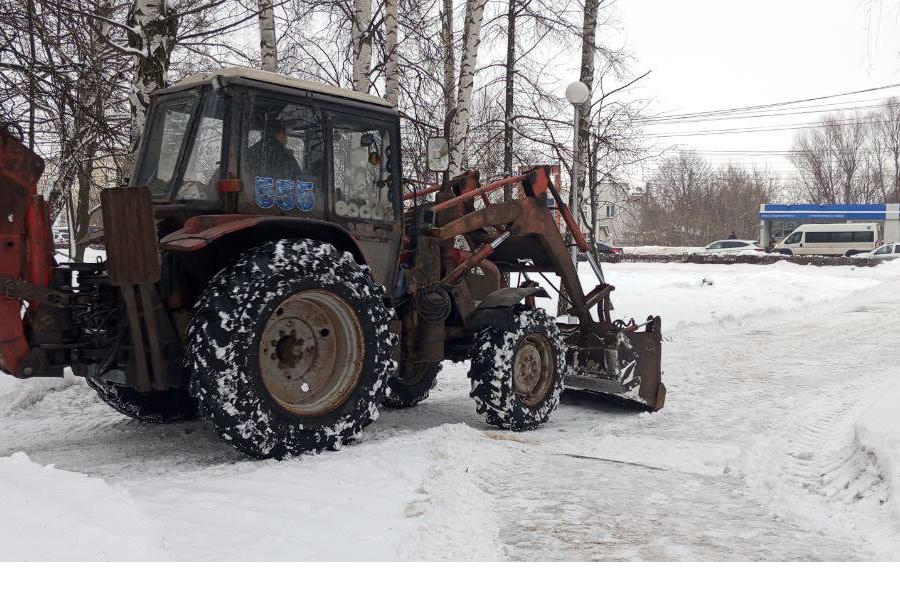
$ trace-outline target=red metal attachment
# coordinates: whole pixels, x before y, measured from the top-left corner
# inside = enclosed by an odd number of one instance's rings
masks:
[[[52,243],[46,205],[37,194],[37,182],[43,171],[43,161],[6,131],[0,129],[0,284],[3,288],[0,297],[0,369],[12,374],[18,374],[22,362],[30,350],[25,334],[21,313],[23,300],[9,296],[9,287],[23,280],[36,286],[47,286],[52,275]],[[30,313],[36,309],[36,301],[29,306]]]

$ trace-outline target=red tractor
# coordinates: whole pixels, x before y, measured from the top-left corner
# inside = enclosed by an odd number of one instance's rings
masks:
[[[488,423],[515,431],[536,428],[556,409],[564,386],[624,396],[659,410],[666,394],[660,378],[660,318],[626,323],[610,319],[610,291],[598,264],[589,260],[601,284],[585,294],[553,213],[558,210],[582,252],[589,249],[544,167],[482,186],[477,172],[466,172],[442,185],[402,195],[399,117],[395,108],[373,96],[249,69],[227,69],[190,78],[154,94],[130,186],[104,190],[101,196],[103,227],[85,240],[106,246],[105,261],[56,264],[46,208],[36,188],[43,164],[10,133],[0,133],[0,367],[16,377],[61,376],[66,367],[86,379],[103,401],[130,417],[149,422],[169,422],[203,416],[211,421],[219,435],[243,452],[264,458],[338,448],[378,417],[379,407],[410,408],[428,396],[443,360],[470,361],[471,395]],[[548,295],[531,275],[556,274],[572,305],[570,323],[559,324],[535,305],[535,298]],[[518,188],[513,201],[492,203],[488,193],[507,185]],[[437,156],[447,149],[436,141]]]

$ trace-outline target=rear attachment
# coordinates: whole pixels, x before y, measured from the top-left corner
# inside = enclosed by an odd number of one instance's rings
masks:
[[[43,171],[44,162],[4,128],[0,127],[0,292],[0,370],[19,376],[31,376],[35,370],[27,361],[31,350],[25,332],[25,321],[38,327],[42,324],[33,320],[41,303],[60,305],[65,303],[64,294],[48,289],[52,275],[52,243],[46,206],[42,198],[37,195],[37,183]],[[23,316],[23,299],[28,300],[28,307]]]
[[[61,376],[67,366],[76,374],[147,392],[179,388],[184,384],[181,368],[182,345],[156,285],[160,278],[160,263],[152,199],[147,188],[116,188],[101,191],[105,244],[111,259],[107,262],[55,264],[47,207],[35,188],[44,163],[9,132],[0,130],[0,322],[0,370],[20,378],[39,376]]]

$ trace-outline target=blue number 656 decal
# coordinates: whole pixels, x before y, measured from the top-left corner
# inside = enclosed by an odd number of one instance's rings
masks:
[[[301,212],[311,212],[315,206],[314,186],[312,182],[297,181],[258,176],[255,179],[255,202],[260,208],[270,209],[276,206],[280,209],[286,211],[293,209],[295,205]]]

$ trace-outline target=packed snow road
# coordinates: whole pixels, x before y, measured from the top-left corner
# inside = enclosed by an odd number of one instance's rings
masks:
[[[900,336],[900,263],[873,268],[625,263],[608,267],[616,307],[634,316],[663,315],[665,381],[669,390],[666,409],[654,415],[585,395],[570,395],[541,430],[518,434],[489,429],[474,411],[464,365],[446,364],[431,397],[416,409],[384,412],[359,442],[338,452],[277,462],[248,460],[220,441],[204,422],[157,427],[130,422],[100,403],[79,379],[0,382],[0,559],[382,559],[681,560],[900,559],[900,511],[892,484],[900,485],[900,414],[895,403],[900,376],[893,367]]]

